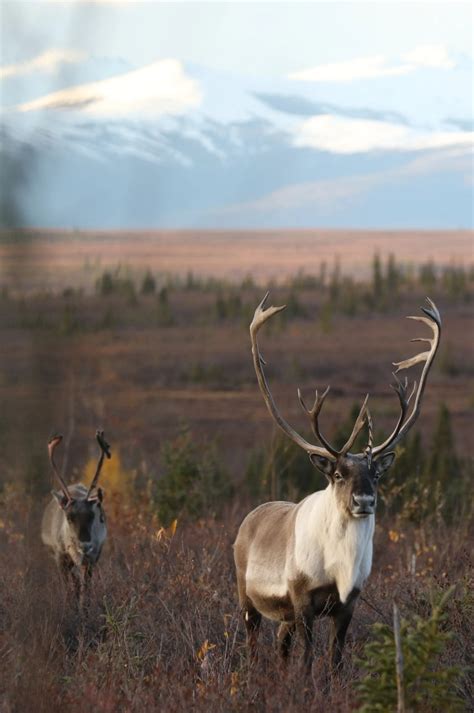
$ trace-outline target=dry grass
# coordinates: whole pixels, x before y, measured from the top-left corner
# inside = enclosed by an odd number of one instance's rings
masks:
[[[430,610],[430,594],[456,584],[456,592],[449,608],[448,624],[455,636],[443,659],[465,665],[472,654],[472,563],[466,525],[448,530],[439,525],[401,531],[396,522],[380,522],[377,527],[374,571],[357,607],[348,638],[344,669],[328,693],[325,657],[327,630],[326,621],[316,623],[317,656],[309,679],[301,674],[297,651],[286,672],[274,656],[274,628],[268,621],[263,627],[258,665],[248,671],[243,630],[236,600],[231,544],[246,507],[234,503],[223,520],[208,519],[194,523],[180,523],[173,538],[157,537],[157,525],[145,502],[133,506],[116,499],[109,503],[110,536],[95,578],[89,615],[84,620],[78,618],[53,565],[37,540],[38,518],[24,497],[10,494],[0,535],[1,640],[0,659],[0,710],[6,713],[33,711],[143,711],[319,711],[336,710],[344,713],[358,708],[354,685],[360,675],[357,661],[374,621],[391,621],[391,602],[396,595],[404,616],[416,613],[426,616]],[[468,706],[473,690],[467,677],[460,688]],[[427,700],[426,711],[434,711]]]

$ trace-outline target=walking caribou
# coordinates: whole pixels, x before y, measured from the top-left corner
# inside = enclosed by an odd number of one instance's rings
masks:
[[[395,364],[394,385],[400,404],[400,414],[393,432],[379,445],[374,445],[372,423],[366,397],[348,440],[340,450],[333,447],[321,432],[318,420],[329,386],[320,396],[316,390],[314,405],[308,409],[298,389],[298,395],[302,408],[309,417],[313,432],[321,445],[314,445],[297,433],[281,415],[271,394],[263,369],[265,363],[258,348],[257,333],[266,321],[286,307],[265,307],[268,292],[255,311],[250,327],[253,361],[259,386],[268,410],[276,423],[291,440],[307,452],[313,465],[324,473],[328,481],[327,488],[310,495],[297,504],[281,501],[264,503],[248,514],[240,526],[234,545],[234,553],[239,599],[244,618],[250,655],[255,657],[258,634],[262,616],[280,623],[278,631],[278,649],[283,658],[288,659],[295,631],[302,636],[304,643],[304,659],[307,669],[311,668],[313,654],[312,633],[314,617],[331,617],[329,653],[332,670],[340,665],[346,634],[358,596],[371,571],[374,522],[379,478],[389,469],[395,458],[394,447],[410,430],[418,417],[428,374],[439,345],[441,326],[440,314],[434,303],[427,298],[428,306],[422,308],[425,316],[410,317],[432,328],[433,338],[419,338],[411,341],[429,342],[429,349]],[[395,373],[420,363],[425,363],[419,380],[409,394],[408,380],[400,381]],[[368,428],[368,444],[362,453],[350,453],[352,447],[365,423]],[[414,395],[413,407],[409,408]]]
[[[49,457],[53,473],[60,485],[60,490],[52,490],[53,498],[46,507],[42,521],[42,541],[52,549],[57,565],[67,580],[72,578],[81,609],[84,602],[84,596],[95,566],[100,557],[101,551],[107,535],[106,519],[103,504],[103,490],[97,485],[105,457],[111,458],[110,447],[104,437],[104,432],[98,430],[95,435],[100,448],[100,453],[94,477],[89,487],[79,483],[68,486],[58,470],[54,458],[55,451],[62,440],[62,435],[55,435],[48,442]]]

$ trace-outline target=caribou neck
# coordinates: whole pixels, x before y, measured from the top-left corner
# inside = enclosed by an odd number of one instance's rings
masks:
[[[295,562],[297,569],[313,580],[316,585],[336,584],[341,602],[345,602],[354,588],[361,589],[371,570],[372,558],[372,545],[375,523],[375,515],[362,519],[353,518],[339,506],[333,486],[329,485],[326,489],[310,495],[302,502],[296,519],[295,538]]]

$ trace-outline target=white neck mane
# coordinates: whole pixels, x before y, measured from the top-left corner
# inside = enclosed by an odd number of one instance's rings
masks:
[[[362,519],[357,519],[341,511],[335,497],[333,486],[329,485],[325,490],[312,494],[302,502],[297,515],[295,527],[295,561],[296,569],[310,578],[314,587],[336,584],[341,602],[345,602],[354,587],[360,588],[370,573],[372,560],[372,544],[375,521],[374,514]]]

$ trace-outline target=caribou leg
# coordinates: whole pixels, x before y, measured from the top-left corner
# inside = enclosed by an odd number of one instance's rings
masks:
[[[310,672],[312,667],[314,650],[313,643],[313,631],[314,613],[309,607],[308,608],[299,612],[296,621],[296,628],[303,642],[303,665],[307,672]]]
[[[329,654],[331,669],[334,673],[342,667],[342,654],[345,642],[346,634],[352,618],[355,605],[359,593],[359,589],[353,589],[349,596],[348,600],[343,604],[339,604],[331,613],[331,627],[329,645]]]
[[[257,656],[257,648],[258,638],[262,616],[249,602],[248,604],[244,609],[244,621],[246,629],[247,643],[250,661],[252,662],[256,660]]]
[[[293,637],[295,630],[295,622],[282,622],[279,627],[277,635],[278,641],[278,650],[281,657],[285,662],[287,661],[290,653]]]

